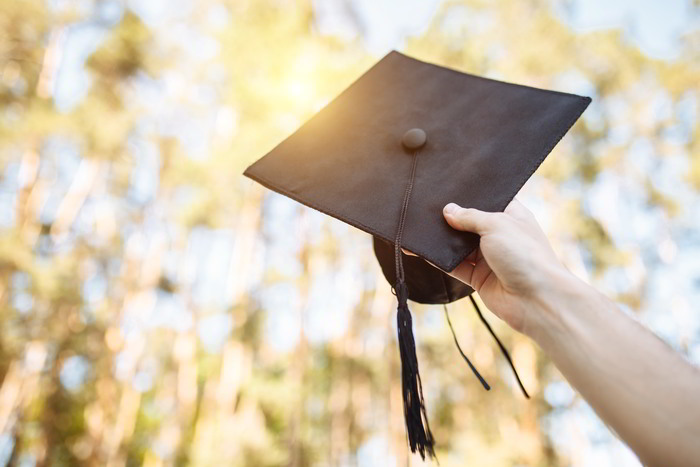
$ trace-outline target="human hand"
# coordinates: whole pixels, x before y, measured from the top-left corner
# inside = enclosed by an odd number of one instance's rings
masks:
[[[502,214],[462,208],[452,202],[443,209],[443,215],[450,226],[458,230],[477,233],[481,236],[479,247],[449,274],[474,288],[489,309],[516,330],[532,336],[543,317],[529,311],[546,293],[571,276],[558,259],[532,213],[514,198]]]
[[[700,454],[700,404],[696,403],[700,385],[700,372],[689,361],[636,321],[621,311],[606,297],[568,272],[558,260],[533,215],[515,199],[502,213],[489,213],[450,204],[444,207],[444,217],[452,228],[480,234],[480,246],[450,273],[475,289],[489,309],[515,329],[532,337],[549,356],[564,376],[600,416],[637,454],[644,465],[675,466],[697,465]]]

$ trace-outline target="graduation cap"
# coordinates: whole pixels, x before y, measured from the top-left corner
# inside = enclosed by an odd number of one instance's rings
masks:
[[[471,75],[391,52],[269,153],[246,169],[245,175],[275,191],[354,226],[373,235],[375,255],[398,300],[397,323],[402,372],[404,414],[411,451],[434,456],[434,444],[425,409],[408,301],[442,305],[469,296],[483,323],[495,337],[471,295],[474,290],[447,274],[463,261],[479,245],[479,235],[453,230],[443,218],[442,209],[449,202],[489,212],[502,211],[590,103],[590,98],[513,84]],[[490,388],[460,348],[460,352],[486,389]],[[501,342],[497,342],[512,367],[512,362]],[[405,249],[417,256],[404,254]]]

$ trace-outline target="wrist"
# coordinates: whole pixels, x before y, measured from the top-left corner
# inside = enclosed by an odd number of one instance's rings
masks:
[[[550,342],[554,341],[566,335],[571,323],[571,314],[576,312],[573,309],[575,304],[582,303],[588,294],[589,286],[575,276],[562,266],[559,266],[543,276],[548,278],[527,302],[526,309],[526,319],[523,332],[537,342],[541,347],[546,348]]]

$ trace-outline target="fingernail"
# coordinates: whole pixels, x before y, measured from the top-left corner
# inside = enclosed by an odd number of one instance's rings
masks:
[[[444,208],[444,212],[447,214],[452,214],[456,213],[459,208],[459,207],[457,204],[453,203],[448,203]]]

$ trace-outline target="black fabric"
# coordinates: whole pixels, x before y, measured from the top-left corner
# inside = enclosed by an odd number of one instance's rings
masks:
[[[425,304],[447,304],[469,295],[473,292],[472,288],[438,269],[419,257],[402,253],[405,273],[405,281],[409,290],[408,298],[413,301]],[[394,244],[374,237],[373,241],[374,251],[384,276],[391,285],[396,283],[394,252]]]
[[[328,105],[265,156],[246,169],[245,175],[278,192],[357,227],[388,242],[392,242],[397,228],[405,186],[411,170],[411,153],[402,147],[401,138],[408,129],[421,128],[427,133],[427,142],[420,152],[412,200],[408,210],[402,246],[445,271],[452,271],[478,244],[478,235],[453,230],[442,217],[442,207],[450,202],[487,211],[502,211],[559,140],[573,124],[590,102],[589,98],[502,82],[466,74],[413,59],[392,51],[370,69]]]

